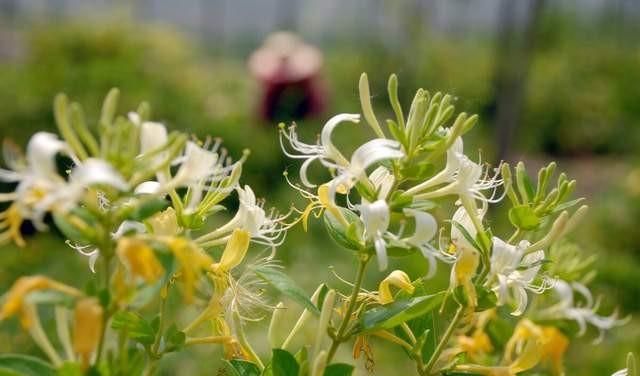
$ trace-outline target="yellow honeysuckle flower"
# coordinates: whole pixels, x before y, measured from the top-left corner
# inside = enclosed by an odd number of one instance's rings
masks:
[[[179,274],[180,278],[184,285],[184,296],[186,301],[189,302],[193,300],[193,292],[198,275],[203,270],[210,270],[214,260],[193,242],[188,239],[180,237],[174,237],[168,240],[168,246],[180,265]]]
[[[555,327],[549,326],[544,326],[542,329],[542,360],[552,372],[554,376],[560,376],[564,375],[564,369],[563,364],[564,356],[568,348],[570,341],[562,332]]]
[[[404,272],[400,270],[395,270],[388,275],[379,285],[378,295],[378,299],[380,304],[388,304],[394,301],[394,298],[389,287],[393,286],[410,294],[414,293],[415,287],[411,283],[409,276]]]
[[[175,236],[179,234],[181,230],[179,226],[176,214],[175,209],[170,207],[165,210],[161,212],[154,215],[147,221],[151,227],[152,232],[154,235],[165,236]]]
[[[130,237],[124,237],[119,239],[117,244],[116,253],[121,261],[133,276],[141,277],[148,283],[156,282],[164,273],[164,269],[156,257],[152,248],[143,240]]]
[[[15,244],[21,247],[25,247],[26,243],[20,231],[20,228],[23,222],[23,219],[21,215],[17,204],[13,203],[4,211],[0,213],[0,244],[13,240]]]
[[[225,273],[238,266],[243,260],[248,249],[251,238],[251,236],[249,232],[242,229],[235,229],[227,243],[222,255],[220,262],[213,265],[213,269],[218,272]]]
[[[88,367],[92,354],[96,349],[101,338],[103,322],[103,309],[96,298],[85,298],[78,301],[75,306],[74,315],[73,349],[80,357],[84,368]]]
[[[457,260],[452,269],[450,283],[452,288],[459,286],[463,286],[465,293],[467,296],[470,305],[474,307],[477,305],[477,294],[471,278],[475,276],[479,263],[479,253],[473,248],[463,247],[459,248]]]
[[[15,315],[19,315],[23,328],[29,328],[32,322],[31,314],[24,299],[32,292],[42,290],[55,290],[76,297],[83,296],[82,292],[72,287],[43,276],[36,275],[22,277],[17,280],[5,296],[5,300],[0,310],[0,321]]]

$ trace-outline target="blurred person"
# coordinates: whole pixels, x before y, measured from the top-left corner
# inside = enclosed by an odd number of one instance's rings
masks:
[[[323,60],[321,52],[316,48],[307,44],[298,36],[289,32],[277,32],[268,36],[261,47],[252,53],[248,62],[249,70],[259,83],[261,92],[259,102],[258,114],[261,119],[268,122],[281,121],[289,121],[316,116],[323,112],[326,102],[326,94],[320,76]]]

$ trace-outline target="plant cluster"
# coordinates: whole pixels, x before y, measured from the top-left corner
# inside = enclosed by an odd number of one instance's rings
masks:
[[[556,171],[554,162],[540,170],[534,182],[523,165],[490,167],[465,155],[462,137],[476,125],[478,116],[456,113],[453,96],[418,89],[407,114],[398,100],[396,76],[389,78],[388,95],[395,118],[381,124],[372,109],[367,76],[361,76],[359,87],[362,114],[339,114],[328,120],[315,143],[300,141],[295,125],[279,127],[283,154],[301,161],[298,184],[284,174],[294,191],[308,201],[307,207],[283,214],[267,209],[250,187],[239,183],[247,152],[234,162],[217,139],[197,140],[151,120],[149,106],[144,103],[125,116],[116,116],[117,89],[107,95],[97,126],[88,126],[81,107],[60,94],[54,101],[54,113],[60,136],[40,131],[32,136],[24,153],[9,141],[2,147],[8,169],[0,169],[0,180],[16,184],[15,191],[0,194],[0,201],[11,203],[0,215],[0,240],[24,244],[20,226],[28,219],[40,230],[46,229],[48,215],[68,239],[69,246],[87,258],[93,281],[83,289],[39,275],[20,277],[1,299],[0,321],[16,316],[49,361],[17,355],[0,355],[0,372],[71,375],[86,373],[106,375],[154,374],[162,357],[198,344],[222,347],[221,374],[290,376],[351,375],[355,367],[335,360],[340,346],[352,345],[354,359],[365,358],[365,368],[373,372],[373,338],[401,347],[420,375],[515,375],[533,370],[551,375],[564,375],[563,359],[572,338],[592,335],[598,342],[606,331],[627,321],[615,312],[605,316],[587,286],[593,274],[593,262],[565,238],[587,213],[581,199],[570,199],[577,183]],[[289,228],[300,223],[305,230],[312,217],[320,218],[329,235],[355,260],[354,280],[340,279],[352,290],[346,293],[322,280],[310,298],[291,278],[274,257]],[[374,136],[348,154],[334,142],[337,126],[361,123],[362,116]],[[420,253],[429,264],[425,274],[413,279],[403,269],[389,270],[390,259]],[[256,340],[245,330],[248,323],[266,318],[272,316],[266,337],[272,349],[270,358],[256,351]],[[509,205],[508,218],[514,230],[506,235],[492,232],[490,207],[501,202]],[[367,267],[375,263],[384,274],[373,291],[363,287]],[[54,312],[56,345],[40,320],[46,308]],[[431,282],[439,267],[448,269],[450,277],[446,288]],[[284,313],[291,303],[303,309],[296,322],[288,326]],[[633,356],[617,375],[636,375]],[[300,334],[312,328],[314,338],[298,346]],[[278,303],[267,291],[275,290],[288,299]],[[227,221],[220,211],[235,212]],[[252,244],[259,250],[248,256]],[[237,197],[237,208],[228,198]]]

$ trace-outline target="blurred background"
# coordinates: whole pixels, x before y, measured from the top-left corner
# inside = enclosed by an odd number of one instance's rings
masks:
[[[283,212],[294,202],[300,203],[282,177],[282,171],[299,167],[281,156],[276,123],[296,121],[307,140],[314,140],[327,117],[339,112],[360,112],[356,83],[361,72],[368,72],[372,90],[372,101],[380,118],[390,113],[385,82],[391,73],[399,74],[400,96],[406,110],[417,88],[454,94],[458,110],[480,114],[481,122],[467,137],[467,153],[479,149],[482,161],[525,161],[532,170],[553,159],[578,182],[578,195],[587,197],[592,213],[573,236],[587,255],[598,254],[594,290],[604,297],[604,308],[617,307],[625,314],[635,315],[630,324],[608,334],[603,345],[591,346],[592,332],[571,350],[566,363],[568,375],[606,375],[623,366],[626,351],[640,351],[640,163],[640,2],[636,0],[414,0],[410,1],[372,0],[180,0],[0,0],[0,136],[24,145],[33,131],[54,129],[51,100],[61,90],[82,104],[90,118],[96,119],[102,99],[112,86],[122,90],[121,114],[147,99],[153,107],[153,118],[166,123],[169,128],[222,137],[231,154],[239,157],[244,147],[253,151],[244,169],[244,181]],[[90,277],[84,260],[75,254],[55,231],[33,237],[25,249],[7,245],[0,250],[0,291],[5,291],[15,278],[26,273],[44,273],[79,285]],[[337,273],[349,278],[353,272],[350,255],[332,245],[317,222],[308,235],[296,228],[278,254],[303,287],[312,292],[314,280],[328,279],[337,287],[344,288],[326,266],[333,265]],[[215,349],[201,348],[163,362],[163,374],[212,374],[217,368]],[[401,363],[401,353],[374,341],[376,375],[388,375],[414,371],[411,362]],[[0,352],[29,349],[38,352],[13,322],[1,324]],[[418,256],[393,261],[418,278],[427,267]],[[357,131],[340,129],[340,142],[346,145],[358,143]],[[433,283],[447,283],[445,267]],[[378,275],[373,271],[367,288],[373,289]],[[497,234],[507,221],[496,220]],[[296,34],[271,34],[281,30]],[[350,358],[346,348],[342,359]]]

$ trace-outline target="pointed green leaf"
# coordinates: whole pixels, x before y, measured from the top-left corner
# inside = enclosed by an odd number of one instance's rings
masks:
[[[298,303],[311,312],[317,315],[320,313],[318,309],[311,301],[308,297],[306,292],[301,288],[287,275],[279,271],[272,268],[258,267],[253,269],[256,275],[283,294]]]
[[[399,300],[387,305],[375,308],[368,311],[363,314],[360,320],[360,332],[368,332],[383,329],[389,329],[408,321],[423,316],[439,306],[444,298],[445,292],[435,294],[422,296],[405,300]]]
[[[323,375],[326,376],[351,376],[355,368],[351,365],[342,363],[336,363],[330,365],[325,368]]]
[[[299,372],[299,366],[294,356],[290,353],[284,350],[280,349],[273,349],[273,353],[271,366],[272,370],[273,376],[298,376]]]

